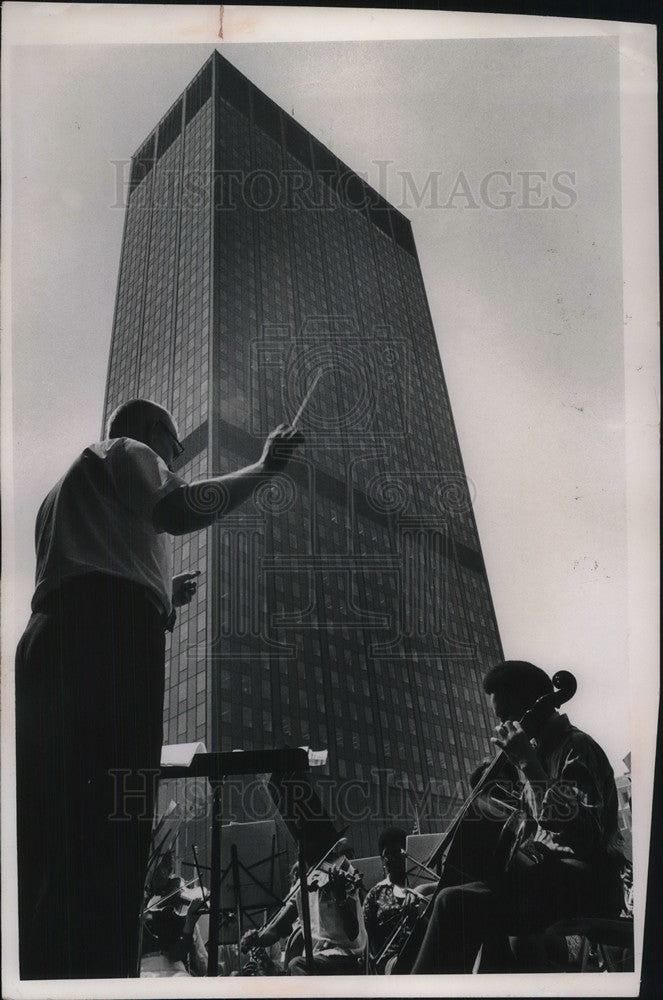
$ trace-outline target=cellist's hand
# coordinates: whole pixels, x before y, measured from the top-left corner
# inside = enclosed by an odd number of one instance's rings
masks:
[[[497,736],[490,741],[503,750],[508,757],[517,767],[525,768],[537,761],[536,754],[529,738],[518,721],[507,720],[496,727]]]

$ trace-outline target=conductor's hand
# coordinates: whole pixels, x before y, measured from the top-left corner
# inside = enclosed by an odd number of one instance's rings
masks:
[[[281,471],[287,464],[296,448],[304,442],[303,434],[298,430],[283,424],[270,433],[265,443],[260,461],[263,471],[269,473]]]
[[[190,602],[195,594],[197,589],[197,578],[200,574],[200,571],[180,573],[172,579],[172,603],[174,607],[180,607]]]
[[[260,945],[260,938],[258,930],[254,929],[250,929],[242,936],[240,944],[242,951],[247,951],[251,948]]]

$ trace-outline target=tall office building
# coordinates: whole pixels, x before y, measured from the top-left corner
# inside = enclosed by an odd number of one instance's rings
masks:
[[[285,473],[211,530],[175,539],[175,570],[201,569],[197,598],[180,613],[168,655],[164,735],[168,744],[203,739],[210,750],[257,749],[288,744],[327,750],[326,802],[340,828],[349,822],[357,854],[374,854],[378,830],[398,818],[424,832],[440,828],[441,818],[478,760],[487,752],[491,725],[480,690],[481,674],[501,657],[500,640],[410,222],[215,51],[132,158],[104,414],[129,397],[149,396],[174,412],[187,449],[179,470],[188,481],[233,470],[257,459],[268,430],[292,419],[310,392],[300,423],[307,441]]]

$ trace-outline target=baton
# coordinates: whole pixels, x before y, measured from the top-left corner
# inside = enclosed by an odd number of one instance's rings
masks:
[[[290,426],[295,429],[302,416],[316,386],[323,373],[321,368],[319,369],[312,384],[311,385],[294,418]]]

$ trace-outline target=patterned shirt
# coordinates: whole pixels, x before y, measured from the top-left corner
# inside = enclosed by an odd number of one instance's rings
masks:
[[[408,899],[414,903],[425,904],[426,900],[410,889],[394,885],[387,877],[370,889],[365,898],[363,907],[364,919],[372,955],[377,957],[396,929],[403,916],[404,905]]]

